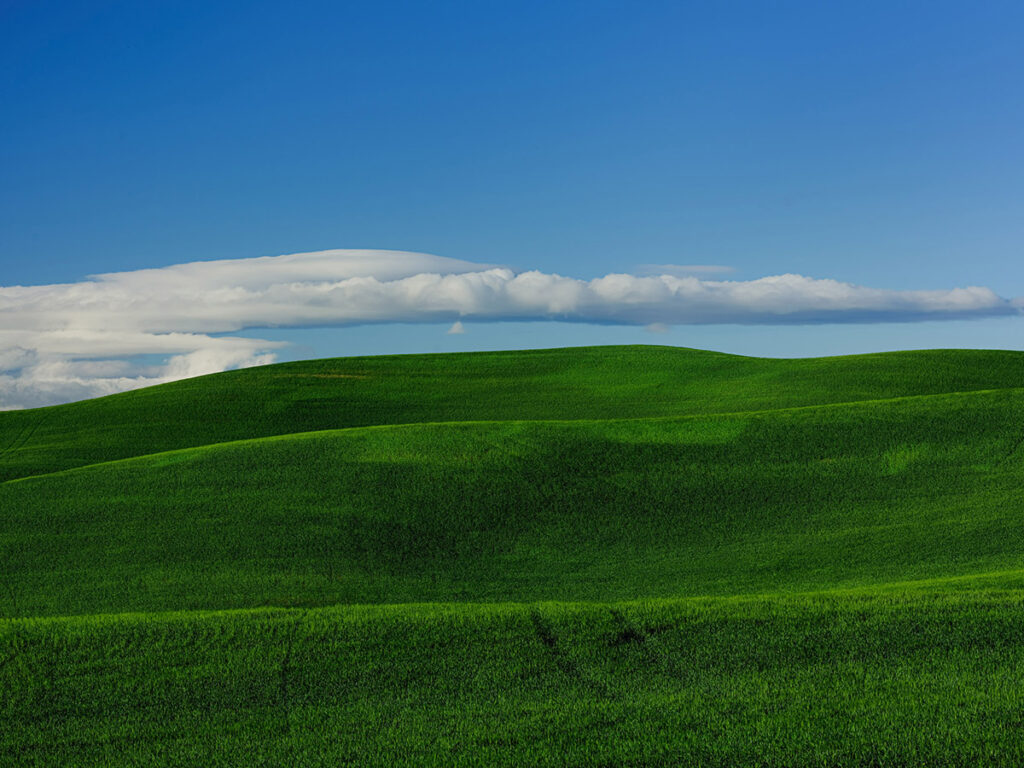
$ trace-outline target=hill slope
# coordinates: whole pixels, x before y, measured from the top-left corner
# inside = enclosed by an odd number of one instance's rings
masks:
[[[1024,354],[948,350],[812,360],[761,360],[687,350],[633,347],[312,361],[216,375],[66,406],[0,415],[0,763],[15,765],[908,765],[1019,765],[1024,758],[1020,678],[1024,671]]]
[[[472,600],[616,600],[658,596],[767,592],[1023,568],[1018,498],[1024,467],[1020,445],[1024,390],[1008,390],[679,419],[558,422],[481,422],[350,429],[238,442],[156,455],[9,482],[2,486],[6,511],[0,518],[0,554],[9,588],[0,603],[6,616],[212,608]]]
[[[948,595],[931,589],[917,594],[599,604],[397,606],[119,616],[0,622],[0,641],[13,655],[0,657],[1,717],[0,760],[4,765],[263,766],[802,766],[1019,766],[1024,760],[1019,718],[1024,707],[1024,612],[1019,590]]]
[[[78,403],[20,412],[0,412],[0,480],[176,449],[251,438],[357,426],[483,420],[639,418],[744,411],[933,394],[1024,387],[1024,353],[965,350],[920,351],[817,359],[775,360],[665,347],[597,347],[530,351],[349,358],[289,363],[207,376]]]

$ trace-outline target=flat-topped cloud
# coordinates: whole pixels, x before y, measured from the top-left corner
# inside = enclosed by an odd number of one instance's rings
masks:
[[[271,257],[186,263],[163,268],[97,275],[79,283],[0,287],[0,408],[28,407],[98,395],[211,372],[272,362],[281,343],[221,335],[252,328],[334,326],[392,322],[459,323],[469,321],[542,320],[647,326],[660,329],[677,324],[739,323],[756,324],[899,322],[1020,314],[1021,300],[1007,300],[984,287],[896,291],[788,274],[743,281],[703,279],[671,264],[673,274],[611,274],[588,280],[537,271],[516,272],[502,267],[399,251],[336,250]],[[125,359],[142,355],[164,356],[156,365],[129,363]]]

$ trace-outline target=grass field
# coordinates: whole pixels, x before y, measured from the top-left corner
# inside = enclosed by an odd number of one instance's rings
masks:
[[[767,360],[672,348],[602,348],[321,360],[232,372],[64,406],[0,415],[0,765],[1021,765],[1024,753],[1024,353],[947,350],[804,360]]]

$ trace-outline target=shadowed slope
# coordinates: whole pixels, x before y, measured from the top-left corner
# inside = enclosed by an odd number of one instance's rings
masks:
[[[475,600],[612,600],[659,596],[764,592],[968,574],[1023,566],[1019,493],[1024,457],[1019,453],[1024,390],[1008,390],[752,413],[655,420],[461,423],[354,429],[231,443],[111,463],[0,484],[0,556],[7,584],[0,605],[7,616],[211,608]]]

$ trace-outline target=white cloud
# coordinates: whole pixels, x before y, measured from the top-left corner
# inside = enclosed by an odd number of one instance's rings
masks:
[[[271,362],[281,343],[219,335],[250,328],[344,325],[389,322],[452,322],[451,334],[463,329],[462,320],[557,320],[640,325],[653,330],[671,325],[706,323],[801,323],[903,321],[1017,314],[1023,309],[1020,300],[1007,301],[986,288],[973,287],[925,291],[892,291],[789,274],[744,281],[704,280],[691,273],[723,267],[677,267],[658,275],[609,274],[589,281],[536,271],[516,273],[509,269],[422,254],[390,251],[338,250],[273,257],[188,263],[162,268],[99,275],[75,284],[0,287],[0,408],[25,407],[93,396],[190,376]],[[127,360],[140,355],[159,355],[163,360],[155,365]]]
[[[446,332],[449,335],[460,335],[466,333],[465,327],[461,321],[455,321]]]
[[[194,376],[274,362],[274,355],[269,351],[285,345],[281,343],[239,338],[214,338],[200,335],[178,334],[154,334],[140,338],[139,334],[110,332],[105,334],[90,334],[88,341],[76,348],[68,342],[68,334],[39,334],[39,349],[20,356],[17,365],[0,365],[0,409],[28,408],[110,394]],[[119,358],[107,358],[103,355],[163,354],[179,351],[154,366]],[[0,363],[5,353],[0,350]]]

